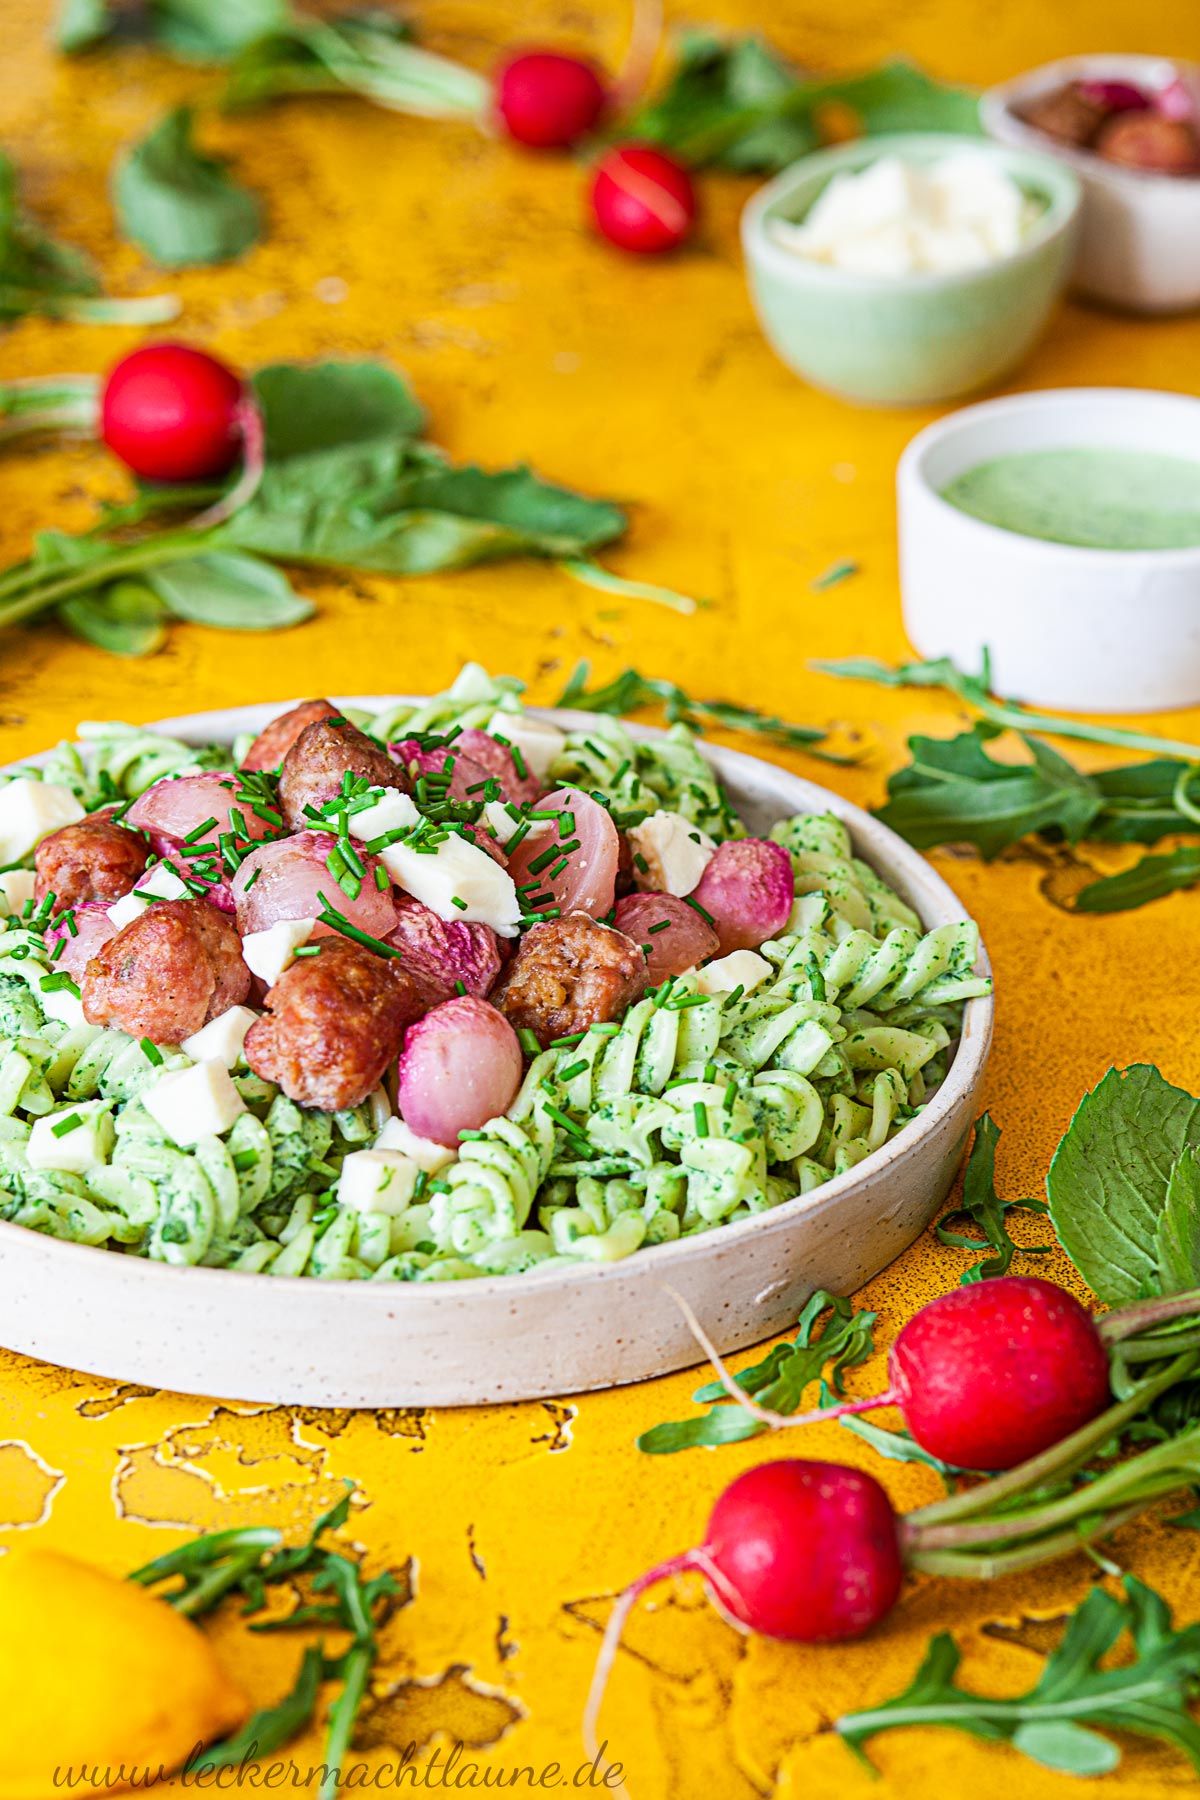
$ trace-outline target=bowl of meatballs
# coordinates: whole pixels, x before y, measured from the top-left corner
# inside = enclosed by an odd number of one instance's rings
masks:
[[[1074,282],[1082,294],[1118,308],[1147,313],[1183,311],[1200,305],[1200,66],[1145,55],[1097,54],[1067,58],[1037,68],[989,90],[981,99],[981,119],[987,133],[1004,144],[1057,156],[1071,165],[1083,184],[1083,214]]]
[[[695,1363],[697,1347],[672,1291],[684,1297],[724,1353],[788,1327],[816,1288],[850,1293],[912,1242],[946,1196],[970,1129],[991,1035],[991,983],[974,924],[922,856],[842,798],[762,759],[590,715],[527,709],[484,677],[479,704],[451,689],[445,705],[372,696],[247,707],[171,720],[99,747],[60,745],[0,785],[0,1319],[7,1348],[107,1377],[249,1401],[361,1407],[509,1401],[617,1385]]]

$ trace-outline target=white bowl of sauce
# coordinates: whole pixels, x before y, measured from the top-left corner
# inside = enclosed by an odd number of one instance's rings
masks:
[[[946,656],[975,671],[988,651],[996,691],[1037,705],[1112,712],[1170,709],[1200,703],[1200,399],[1166,392],[1117,388],[1055,390],[1009,397],[966,408],[918,433],[901,456],[897,477],[903,614],[909,638],[922,657]]]

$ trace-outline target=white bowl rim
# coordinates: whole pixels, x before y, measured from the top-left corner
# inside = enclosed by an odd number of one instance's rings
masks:
[[[995,1001],[992,994],[966,1002],[962,1031],[945,1079],[927,1106],[893,1138],[851,1169],[810,1191],[743,1221],[634,1252],[639,1259],[653,1252],[665,1279],[675,1259],[695,1254],[698,1245],[742,1242],[768,1220],[777,1222],[837,1206],[864,1180],[884,1174],[887,1164],[908,1155],[977,1084],[988,1059]],[[882,849],[902,873],[933,894],[944,916],[938,923],[973,922],[958,897],[927,860],[890,829],[841,796],[767,760],[701,742],[700,749],[722,775],[768,765],[795,784],[818,810],[832,811],[850,828],[856,856]],[[561,1285],[565,1303],[581,1283],[619,1279],[628,1259],[442,1283],[418,1283],[331,1278],[322,1286],[354,1292],[361,1304],[386,1314],[402,1291],[420,1292],[422,1306],[459,1304],[464,1287],[482,1298],[510,1296],[515,1310],[526,1284]],[[122,1277],[133,1282],[205,1282],[189,1291],[212,1298],[241,1295],[249,1306],[261,1282],[306,1287],[313,1278],[170,1264],[122,1255]],[[261,730],[268,721],[300,702],[294,699],[217,709],[151,721],[145,726],[198,743],[233,739],[241,730]],[[47,1254],[84,1273],[115,1253],[104,1248],[46,1237]],[[377,712],[400,701],[422,702],[428,696],[332,695],[332,704]],[[595,721],[595,713],[529,706],[529,713],[544,720],[585,726]],[[0,1259],[7,1243],[25,1242],[31,1228],[0,1220]],[[0,770],[0,774],[36,765],[52,752],[38,752]],[[664,736],[659,728],[625,724],[643,742]],[[977,967],[990,975],[990,961],[981,942]]]
[[[1075,54],[1038,65],[985,90],[980,99],[980,116],[987,128],[1001,116],[1029,139],[1029,148],[1063,163],[1080,176],[1106,180],[1133,193],[1151,188],[1178,193],[1200,192],[1200,172],[1191,176],[1173,176],[1157,170],[1142,170],[1109,161],[1092,150],[1056,140],[1021,118],[1015,106],[1023,98],[1041,90],[1051,77],[1066,81],[1083,78],[1088,67],[1094,68],[1098,79],[1105,78],[1101,65],[1108,65],[1117,75],[1165,65],[1200,77],[1200,65],[1192,60],[1137,52],[1096,52]]]
[[[802,285],[834,285],[850,292],[874,295],[947,292],[966,289],[998,273],[1026,263],[1072,228],[1082,205],[1082,187],[1074,171],[1036,149],[1013,146],[985,136],[977,137],[965,133],[904,131],[861,137],[808,153],[777,174],[749,199],[741,214],[741,236],[745,255]],[[799,183],[826,172],[835,173],[852,157],[872,150],[881,156],[898,151],[900,146],[971,150],[1009,167],[1019,164],[1032,175],[1035,165],[1050,165],[1046,179],[1054,185],[1049,204],[1018,249],[981,266],[949,272],[927,272],[895,277],[862,275],[797,255],[780,246],[766,229],[766,214]]]
[[[1029,546],[1048,560],[1094,568],[1117,559],[1125,570],[1134,573],[1140,560],[1155,570],[1185,569],[1194,564],[1200,567],[1200,545],[1157,548],[1109,548],[1063,543],[999,527],[953,506],[931,483],[925,469],[926,458],[940,444],[977,421],[1052,408],[1066,400],[1105,402],[1114,406],[1165,403],[1195,408],[1200,426],[1200,396],[1169,390],[1131,387],[1071,387],[1022,391],[962,407],[923,428],[908,442],[897,463],[897,485],[911,477],[942,513],[980,535],[980,546]]]

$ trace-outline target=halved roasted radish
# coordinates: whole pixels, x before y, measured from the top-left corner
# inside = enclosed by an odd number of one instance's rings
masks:
[[[719,942],[717,932],[686,900],[662,893],[647,892],[628,895],[617,902],[614,923],[617,928],[646,951],[651,985],[657,985],[669,977],[678,975],[717,953]]]
[[[459,996],[436,1007],[408,1029],[397,1069],[398,1107],[405,1121],[417,1135],[457,1148],[461,1131],[476,1130],[507,1111],[517,1093],[523,1074],[523,1058],[516,1032],[500,1012],[478,996]]]
[[[385,938],[397,924],[397,909],[390,884],[381,889],[375,876],[380,860],[355,847],[364,869],[356,894],[345,891],[329,864],[338,841],[329,833],[306,831],[256,847],[242,862],[231,885],[241,934],[266,930],[280,921],[319,917],[324,909],[323,899],[357,929],[377,938]],[[313,935],[322,935],[332,927],[317,925]],[[354,887],[354,871],[349,884]]]
[[[582,911],[601,919],[613,908],[620,851],[619,834],[606,808],[576,788],[564,787],[540,797],[535,811],[546,816],[533,821],[531,829],[509,854],[509,871],[515,882],[524,912]]]
[[[718,937],[722,956],[738,949],[753,949],[785,929],[794,899],[794,879],[790,856],[783,846],[771,840],[748,838],[728,841],[718,846],[691,898],[710,917]]]

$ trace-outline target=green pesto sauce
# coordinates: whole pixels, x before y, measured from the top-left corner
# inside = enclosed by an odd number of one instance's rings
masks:
[[[959,509],[994,526],[1019,534],[1065,544],[1119,550],[1166,549],[1200,545],[1200,461],[1156,452],[1073,448],[1011,454],[980,464],[962,474],[942,490],[942,497]]]

